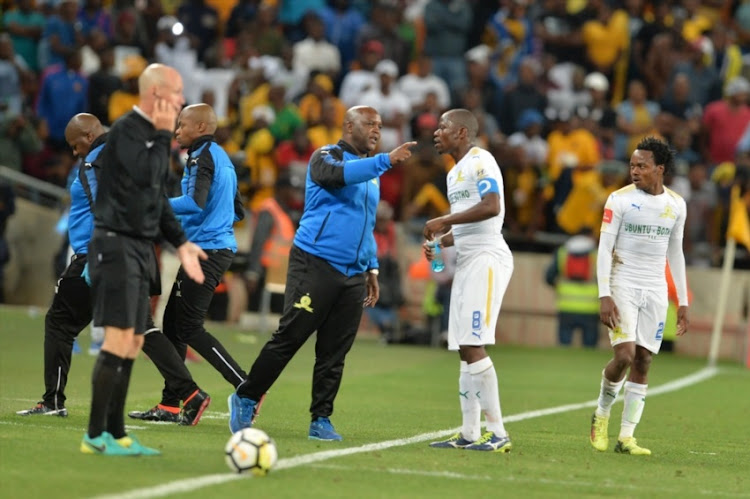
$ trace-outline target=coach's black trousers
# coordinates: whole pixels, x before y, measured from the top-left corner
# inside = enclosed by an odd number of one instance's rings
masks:
[[[342,274],[324,260],[314,256],[294,246],[290,253],[285,295],[284,311],[278,329],[260,352],[249,373],[247,382],[237,389],[241,396],[257,400],[271,387],[291,359],[313,332],[317,332],[310,412],[314,418],[319,416],[328,417],[333,413],[334,401],[341,383],[346,355],[353,345],[361,318],[366,290],[366,279],[364,273],[349,277]]]
[[[87,260],[86,254],[73,255],[70,263],[60,276],[56,284],[53,301],[45,317],[44,362],[44,373],[45,391],[42,402],[48,407],[57,409],[65,407],[66,396],[64,392],[71,364],[73,342],[78,335],[92,320],[92,307],[90,289],[81,275]]]
[[[216,288],[232,261],[234,254],[230,249],[220,250],[205,250],[209,258],[200,262],[205,278],[203,284],[199,284],[189,278],[181,266],[178,272],[165,311],[163,323],[164,333],[174,346],[181,358],[185,359],[188,344],[211,364],[235,388],[246,378],[246,374],[218,340],[205,329],[204,321]],[[165,385],[162,398],[162,404],[176,406],[179,398],[169,379],[165,379]]]
[[[71,364],[73,342],[83,329],[91,322],[93,313],[91,295],[91,290],[81,275],[87,260],[86,253],[72,256],[71,262],[58,279],[52,304],[45,317],[44,366],[45,392],[42,399],[46,406],[52,408],[63,408],[66,400],[65,391]],[[174,386],[179,398],[183,399],[190,395],[197,387],[191,375],[169,341],[155,327],[150,313],[146,323],[146,335],[143,348],[144,353],[150,357],[164,378],[170,380],[170,384]]]

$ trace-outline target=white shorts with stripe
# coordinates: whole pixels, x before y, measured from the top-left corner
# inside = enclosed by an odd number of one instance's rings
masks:
[[[460,346],[476,346],[493,345],[495,341],[495,330],[503,298],[513,271],[512,263],[505,263],[497,256],[490,253],[481,253],[465,259],[459,259],[455,274],[451,292],[448,339],[448,350],[458,351]]]
[[[615,330],[609,329],[610,342],[612,346],[627,342],[634,342],[655,354],[659,352],[662,341],[668,306],[668,297],[666,288],[662,290],[641,289],[636,288],[613,286],[611,289],[612,297],[619,311],[620,317],[620,324]]]

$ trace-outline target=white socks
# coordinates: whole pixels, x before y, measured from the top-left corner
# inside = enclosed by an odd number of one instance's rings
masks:
[[[486,357],[476,362],[468,365],[468,368],[474,393],[485,416],[486,426],[487,430],[492,432],[499,437],[503,437],[507,435],[506,431],[503,424],[501,411],[497,376],[491,358]]]
[[[598,417],[609,417],[612,406],[616,400],[618,394],[624,383],[625,378],[617,382],[613,382],[607,379],[604,375],[604,371],[603,370],[600,392],[598,400],[598,405],[595,412]]]
[[[459,387],[459,396],[462,415],[462,428],[461,433],[464,438],[471,441],[477,441],[481,435],[480,426],[480,404],[473,386],[471,376],[467,362],[461,360],[460,364]]]
[[[647,390],[647,385],[630,382],[626,382],[624,390],[624,405],[619,439],[629,438],[633,436],[635,428],[639,422],[644,409]]]

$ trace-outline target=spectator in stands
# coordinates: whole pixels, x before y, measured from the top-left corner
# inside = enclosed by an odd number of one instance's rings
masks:
[[[19,55],[15,54],[11,40],[7,34],[4,33],[0,35],[0,103],[4,106],[4,110],[14,114],[20,114],[23,110],[24,99],[22,89],[22,79],[27,71],[27,67],[24,61]]]
[[[535,168],[540,169],[543,167],[548,155],[548,145],[545,139],[541,135],[544,119],[543,115],[535,109],[527,109],[521,115],[516,125],[517,131],[508,138],[508,145],[523,149],[526,161]]]
[[[541,75],[541,68],[536,60],[529,57],[521,61],[519,72],[519,80],[517,86],[505,94],[503,101],[502,112],[500,118],[500,125],[503,131],[506,135],[510,135],[515,131],[515,127],[523,111],[527,109],[534,109],[540,112],[544,112],[547,107],[547,98],[537,87],[538,80]]]
[[[495,118],[496,122],[500,120],[502,111],[502,103],[503,97],[502,90],[496,83],[494,79],[491,75],[490,64],[490,49],[485,45],[479,45],[472,48],[465,53],[465,69],[468,80],[465,88],[477,90],[481,96],[481,102],[484,109]],[[457,102],[466,93],[452,89],[452,98],[453,102]],[[498,122],[499,126],[503,126],[502,122]]]
[[[3,23],[11,38],[15,52],[22,57],[31,71],[37,72],[40,68],[38,62],[38,46],[46,21],[43,15],[35,8],[33,0],[19,0],[17,3],[17,8],[3,14]]]
[[[269,268],[273,267],[278,270],[286,268],[289,253],[300,216],[305,193],[299,187],[304,184],[294,185],[290,176],[282,175],[276,181],[273,196],[267,198],[260,204],[255,212],[255,227],[251,241],[251,246],[247,261],[247,266],[242,275],[248,293],[249,305],[249,310],[257,310],[260,294],[265,284],[266,274]]]
[[[305,35],[303,23],[305,15],[310,12],[317,12],[325,6],[325,0],[281,0],[279,3],[279,13],[278,17],[284,31],[284,35],[291,43],[295,43],[303,39]]]
[[[548,285],[555,287],[557,298],[558,340],[560,345],[568,346],[572,344],[573,336],[577,329],[581,329],[583,346],[593,348],[597,347],[599,332],[599,300],[596,276],[597,243],[589,229],[568,239],[554,254],[545,274],[545,280]]]
[[[197,49],[198,60],[202,62],[206,60],[206,52],[215,42],[220,31],[219,18],[217,10],[203,0],[189,0],[182,3],[177,11],[177,17],[191,39],[192,45]]]
[[[706,106],[702,120],[702,154],[713,166],[726,161],[734,161],[736,151],[750,151],[750,108],[747,101],[750,96],[750,82],[740,75],[728,83],[724,92],[725,98],[711,103]]]
[[[603,158],[614,159],[614,144],[617,116],[608,99],[609,82],[603,74],[596,72],[587,75],[584,80],[584,85],[590,93],[591,97],[591,101],[589,105],[585,107],[584,126],[595,135],[599,144],[600,153]]]
[[[277,178],[277,168],[274,157],[275,139],[269,128],[275,122],[275,112],[270,106],[262,105],[253,109],[252,113],[253,123],[252,127],[248,132],[248,137],[245,149],[245,165],[249,171],[249,177],[245,181],[245,176],[240,175],[240,185],[241,191],[248,202],[248,207],[253,211],[257,210],[263,200],[273,195],[273,187]]]
[[[399,319],[398,314],[398,309],[404,302],[401,286],[401,273],[399,268],[397,242],[393,209],[387,201],[381,200],[377,205],[375,224],[373,233],[377,249],[377,256],[379,267],[379,273],[378,277],[380,290],[379,300],[374,306],[365,309],[368,318],[378,329],[381,335],[381,340],[386,343],[394,341]]]
[[[325,145],[333,143],[337,143],[341,136],[341,127],[336,124],[339,122],[338,111],[338,107],[333,100],[325,99],[321,106],[321,122],[315,126],[308,128],[308,137],[313,148],[316,149]]]
[[[617,159],[626,159],[635,150],[635,146],[647,135],[654,130],[655,121],[660,109],[658,104],[647,99],[646,89],[642,82],[635,80],[630,82],[628,89],[628,98],[617,107],[617,127],[618,133],[615,139],[615,155]]]
[[[33,125],[24,115],[11,112],[0,103],[0,152],[1,164],[19,172],[23,170],[23,164],[25,156],[35,153],[39,153],[43,147],[43,143],[36,131]]]
[[[322,118],[322,106],[324,101],[330,101],[330,105],[333,106],[335,114],[335,120],[334,124],[337,129],[341,127],[346,109],[344,105],[339,98],[335,96],[333,92],[334,88],[332,79],[326,74],[321,73],[317,75],[311,80],[309,92],[302,97],[299,104],[299,113],[309,128],[320,123]]]
[[[4,268],[11,256],[9,246],[5,236],[8,220],[15,212],[15,194],[11,185],[4,180],[0,180],[0,304],[5,303],[4,280]]]
[[[396,83],[399,73],[399,69],[395,62],[386,59],[379,62],[375,68],[375,74],[380,78],[375,87],[364,93],[359,99],[362,105],[377,108],[383,120],[379,147],[383,150],[391,150],[410,136],[407,125],[411,114],[411,106],[408,99],[397,87]]]
[[[376,40],[382,43],[384,48],[384,58],[394,61],[399,69],[399,73],[403,74],[408,71],[412,53],[412,44],[404,35],[399,25],[401,18],[401,6],[397,0],[376,0],[373,4],[368,21],[359,31],[357,44],[361,45],[371,40]]]
[[[269,104],[275,115],[273,122],[268,127],[277,143],[291,138],[295,130],[300,126],[304,125],[304,121],[300,115],[299,110],[295,104],[286,100],[285,96],[286,92],[286,88],[282,85],[272,82],[269,89],[268,98]]]
[[[112,93],[108,102],[108,122],[112,123],[121,116],[129,112],[138,101],[138,79],[147,66],[146,60],[140,56],[136,55],[128,55],[124,61],[124,67],[121,76],[122,80],[121,87]]]
[[[432,58],[434,73],[446,82],[453,95],[457,95],[467,85],[467,77],[462,60],[467,49],[466,43],[472,23],[472,10],[468,3],[451,0],[432,0],[425,6],[424,17],[425,32],[424,53]]]
[[[280,142],[276,148],[275,155],[279,178],[287,178],[294,186],[300,186],[304,184],[307,171],[307,165],[312,155],[317,148],[309,140],[307,127],[302,125],[295,130],[291,139]]]
[[[673,80],[671,92],[667,93],[661,100],[659,104],[662,111],[667,113],[677,120],[680,128],[685,128],[692,134],[699,133],[702,114],[702,107],[698,102],[691,100],[691,83],[688,75],[682,73],[678,73]]]
[[[139,19],[138,15],[134,9],[123,9],[117,13],[115,18],[114,33],[112,44],[115,47],[119,47],[119,51],[130,54],[131,53],[139,54],[144,57],[150,56],[153,51],[149,44],[149,40],[146,36],[144,30],[139,28]],[[160,31],[155,23],[154,28],[156,31],[153,38],[153,43],[158,42],[158,37]]]
[[[384,48],[382,43],[376,40],[371,40],[362,44],[359,51],[360,55],[358,60],[354,63],[352,69],[345,75],[340,88],[339,96],[345,106],[350,107],[356,105],[360,100],[361,95],[377,86],[378,82],[378,78],[374,71],[377,64],[383,59],[384,53]]]
[[[684,50],[685,54],[685,61],[675,64],[669,81],[673,83],[677,74],[684,73],[690,81],[690,100],[704,106],[713,101],[720,98],[722,94],[722,82],[716,70],[709,64],[710,58],[711,42],[706,38],[700,38],[685,44]]]
[[[711,58],[713,67],[717,72],[721,80],[723,89],[734,77],[740,76],[743,68],[742,52],[736,43],[731,27],[723,23],[719,23],[707,34],[710,38],[712,45],[712,49]]]
[[[716,210],[719,203],[717,185],[709,178],[707,166],[701,162],[695,162],[689,166],[688,178],[690,185],[690,193],[686,199],[687,207],[687,213],[685,231],[685,252],[687,263],[692,266],[710,267],[714,262],[718,246],[718,233],[716,229]]]
[[[89,76],[89,92],[88,99],[90,112],[99,119],[101,123],[107,126],[111,123],[109,116],[109,104],[111,97],[114,93],[122,88],[123,84],[122,79],[114,72],[114,51],[111,46],[107,46],[102,50],[100,60],[100,69]]]
[[[227,38],[234,39],[239,35],[241,31],[245,31],[249,29],[253,20],[254,20],[259,9],[259,4],[266,3],[261,0],[238,0],[232,9],[226,24],[225,35]]]
[[[42,37],[42,45],[39,52],[39,68],[45,68],[54,64],[65,63],[71,54],[78,51],[85,42],[77,18],[78,7],[77,0],[61,0],[58,8],[58,12],[46,21]],[[65,123],[73,116],[67,116]]]
[[[318,12],[325,26],[325,34],[328,41],[337,47],[341,58],[342,73],[347,72],[350,68],[351,63],[356,59],[356,46],[357,36],[360,30],[365,23],[365,19],[360,12],[350,6],[350,0],[332,0]]]
[[[88,109],[88,82],[79,72],[81,64],[80,51],[76,50],[67,53],[64,65],[49,70],[43,80],[37,104],[37,112],[40,118],[45,120],[49,129],[48,145],[55,151],[63,151],[68,149],[65,139],[64,131],[70,119],[77,114],[84,112]]]
[[[337,47],[325,40],[325,27],[319,15],[313,12],[309,12],[304,17],[303,24],[307,37],[293,45],[293,65],[296,70],[305,69],[307,73],[314,72],[321,72],[336,80],[342,68],[340,55]]]
[[[108,10],[102,7],[102,0],[85,0],[84,4],[78,12],[77,18],[81,26],[81,33],[84,37],[88,37],[92,31],[96,30],[104,34],[108,40],[112,39],[114,31],[110,14]]]
[[[451,99],[450,92],[446,83],[439,77],[432,72],[432,62],[429,56],[423,54],[418,57],[416,64],[417,68],[416,73],[409,73],[402,76],[398,81],[398,88],[409,100],[413,110],[421,109],[429,93],[434,93],[437,100],[438,108],[438,114],[440,114],[450,106]]]

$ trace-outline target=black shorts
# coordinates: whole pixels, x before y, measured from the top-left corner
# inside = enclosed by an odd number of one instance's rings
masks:
[[[92,283],[93,305],[93,321],[95,326],[109,326],[124,329],[134,328],[136,333],[141,334],[146,331],[150,314],[150,292],[154,292],[160,281],[159,272],[153,242],[145,239],[137,239],[101,229],[96,229],[89,244],[89,273]]]

